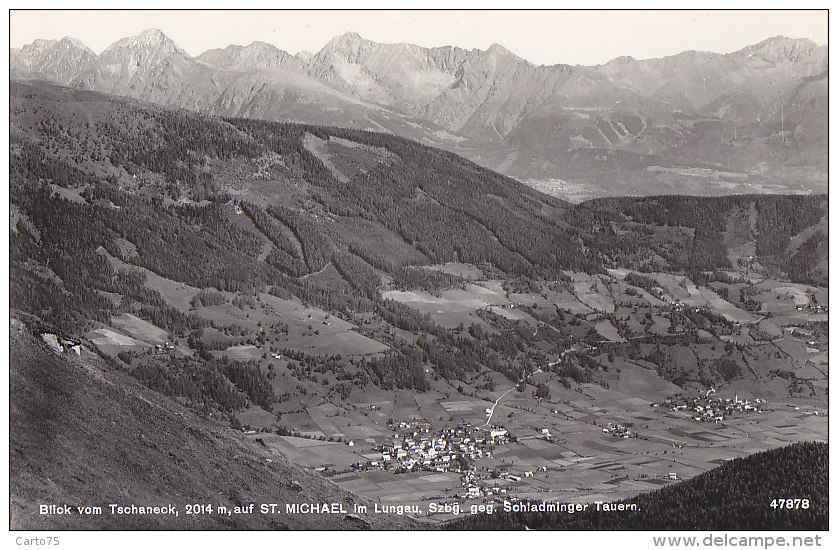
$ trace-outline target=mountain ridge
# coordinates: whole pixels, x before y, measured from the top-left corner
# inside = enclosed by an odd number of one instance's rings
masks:
[[[589,196],[656,193],[657,188],[705,195],[778,189],[782,192],[825,192],[825,126],[800,123],[804,119],[825,117],[826,89],[810,86],[803,99],[797,91],[813,79],[828,79],[828,49],[805,39],[774,37],[728,54],[691,51],[656,59],[638,60],[623,57],[598,66],[535,65],[495,43],[485,50],[445,46],[430,48],[404,43],[380,44],[350,32],[334,38],[317,53],[293,55],[265,42],[209,50],[193,58],[156,28],[115,42],[98,56],[80,43],[41,41],[10,51],[12,78],[41,77],[58,84],[126,96],[218,116],[238,116],[332,125],[394,133],[451,151],[523,181],[557,182]],[[683,165],[683,152],[690,152],[692,167],[720,172],[710,176],[672,176],[668,167]],[[742,173],[736,181],[721,172]]]

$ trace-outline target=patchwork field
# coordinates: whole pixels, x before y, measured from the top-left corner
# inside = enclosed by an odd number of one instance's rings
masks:
[[[88,338],[104,353],[112,356],[124,349],[132,349],[143,350],[152,346],[146,342],[143,342],[107,328],[100,328],[92,331],[88,334]]]
[[[438,297],[426,291],[399,291],[393,290],[382,293],[383,299],[390,299],[407,305],[423,313],[430,314],[433,319],[442,326],[449,328],[456,327],[462,323],[470,324],[477,319],[475,312],[481,309],[497,310],[512,304],[498,281],[479,281],[469,285],[464,290],[458,289],[441,291]]]
[[[554,400],[540,402],[529,395],[513,391],[497,405],[496,415],[518,442],[495,446],[492,454],[473,463],[476,472],[503,471],[508,478],[484,480],[484,490],[504,498],[556,499],[582,503],[597,500],[615,500],[660,487],[680,479],[692,477],[730,459],[797,441],[827,438],[827,418],[812,414],[818,407],[803,400],[771,402],[762,414],[737,416],[721,425],[696,423],[687,414],[650,407],[653,396],[680,388],[667,386],[646,369],[623,363],[621,381],[607,391],[597,385],[582,385],[580,393],[562,389],[547,373],[538,376],[554,390]],[[345,438],[341,443],[269,434],[254,434],[271,448],[294,461],[322,470],[343,488],[383,503],[415,504],[425,511],[430,501],[454,502],[454,495],[463,494],[458,474],[451,472],[412,472],[398,474],[383,470],[351,471],[352,464],[381,458],[372,447],[390,441],[395,433],[384,426],[391,410],[398,418],[425,419],[436,428],[466,423],[476,427],[483,423],[487,401],[459,397],[452,399],[435,392],[414,401],[402,394],[387,402],[378,401],[379,415],[369,414],[369,403],[327,408],[315,407],[306,423],[311,434]],[[635,435],[627,439],[604,433],[601,427],[610,422],[628,425]],[[492,496],[483,496],[465,503],[492,501]],[[436,521],[446,519],[443,515],[428,518]],[[543,430],[549,431],[551,438],[545,438]]]

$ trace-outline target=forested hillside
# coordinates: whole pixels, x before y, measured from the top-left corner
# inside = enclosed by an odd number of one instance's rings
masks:
[[[41,83],[13,81],[10,85],[11,306],[70,333],[95,338],[114,319],[138,318],[164,331],[167,342],[177,342],[182,356],[164,359],[156,356],[132,362],[130,354],[119,356],[134,376],[165,393],[230,411],[254,402],[269,410],[273,397],[267,380],[248,367],[225,364],[216,352],[237,346],[259,346],[287,354],[290,346],[276,343],[289,331],[274,319],[251,320],[248,308],[267,308],[272,299],[315,307],[340,319],[367,351],[350,360],[333,350],[316,346],[298,364],[305,376],[341,394],[370,385],[426,390],[432,380],[461,381],[488,367],[514,381],[576,338],[593,345],[600,339],[591,321],[565,322],[565,313],[530,310],[543,326],[541,331],[483,310],[477,327],[442,327],[425,313],[383,297],[383,290],[413,287],[435,292],[467,285],[465,278],[416,268],[459,261],[521,288],[570,288],[568,272],[596,275],[611,267],[688,275],[696,281],[717,280],[743,260],[741,251],[754,249],[746,267],[769,276],[805,282],[826,280],[826,202],[824,197],[760,197],[605,199],[573,206],[454,155],[388,134],[242,119],[219,119]],[[669,379],[712,381],[714,373],[668,373]],[[333,323],[324,318],[319,329],[306,320],[302,326],[313,339]],[[697,318],[678,339],[694,338],[707,322]],[[564,370],[587,382],[591,375],[575,367]],[[339,385],[322,384],[327,371]],[[235,308],[235,321],[223,312]]]
[[[721,197],[666,196],[660,197],[597,199],[584,204],[583,212],[590,214],[601,229],[591,234],[592,246],[615,259],[649,269],[662,268],[668,271],[683,271],[695,276],[701,272],[742,267],[747,263],[758,262],[768,271],[798,282],[827,283],[827,228],[825,224],[827,213],[826,196],[765,195],[734,195]],[[673,239],[671,233],[663,234],[660,228],[680,228],[691,234]],[[744,246],[753,254],[745,256],[734,254]]]

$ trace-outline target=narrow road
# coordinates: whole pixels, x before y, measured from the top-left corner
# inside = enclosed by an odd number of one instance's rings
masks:
[[[517,387],[518,383],[522,382],[531,377],[532,375],[543,372],[540,368],[539,368],[518,381],[515,386],[514,386],[499,396],[492,406],[488,415],[486,423],[482,427],[488,426],[491,421],[495,408],[502,398],[512,391]]]
[[[501,399],[517,387],[517,383],[516,386],[514,386],[505,392],[500,396],[498,398],[494,403],[491,408],[486,422],[482,427],[487,427],[490,422],[492,418],[495,408]]]
[[[517,384],[528,379],[535,374],[543,372],[544,371],[540,368],[518,381],[515,386],[514,386],[499,396],[490,409],[486,423],[480,427],[487,427],[491,421],[495,408],[500,401],[500,400],[517,387]],[[577,350],[572,345],[571,347],[561,352],[559,360],[554,362],[548,363],[548,368],[560,364],[567,354]]]
[[[315,272],[312,272],[304,275],[299,278],[300,281],[303,281],[310,277],[318,275],[322,273],[332,264],[331,259],[329,262],[320,269]]]

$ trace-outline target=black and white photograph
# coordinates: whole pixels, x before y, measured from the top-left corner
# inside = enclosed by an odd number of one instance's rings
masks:
[[[617,548],[624,533],[645,548],[689,546],[818,547],[829,537],[828,216],[828,10],[45,10],[9,9],[9,177],[8,538],[13,544],[86,548],[81,537],[107,531],[125,542],[135,532],[259,531],[281,546],[275,531],[446,532],[467,544],[463,532],[508,531],[575,532],[574,547],[610,532],[608,547]]]

